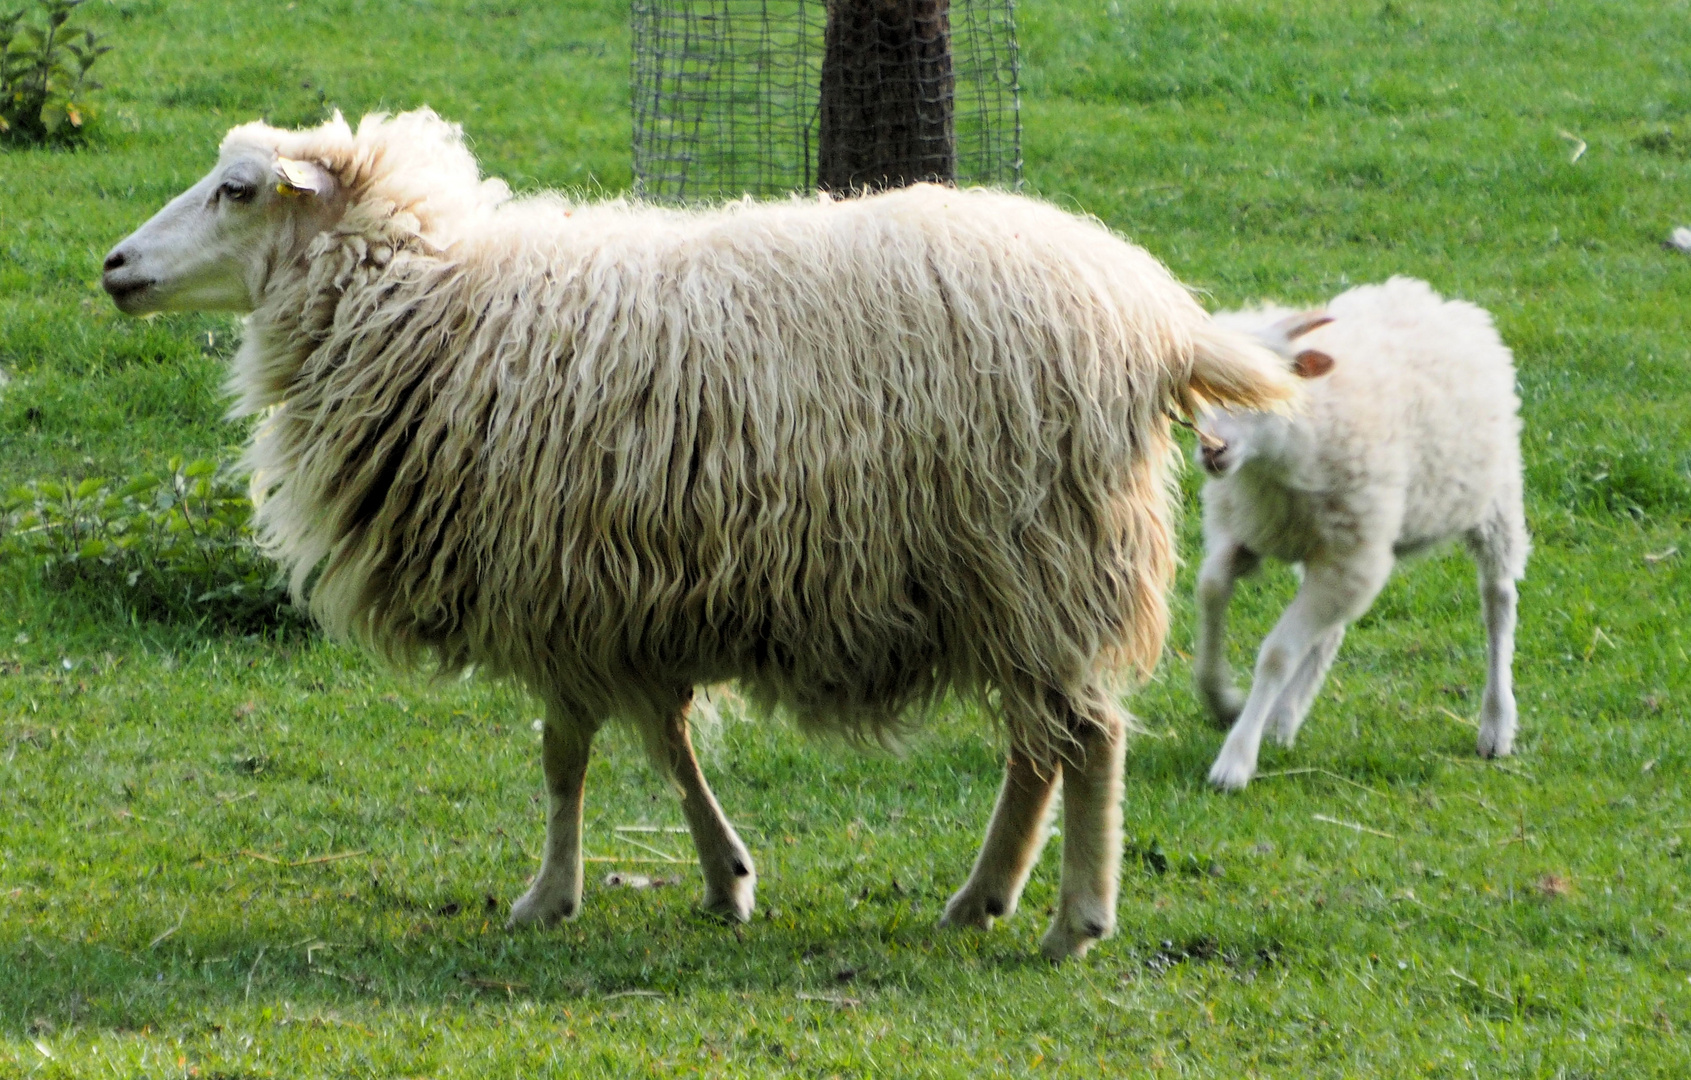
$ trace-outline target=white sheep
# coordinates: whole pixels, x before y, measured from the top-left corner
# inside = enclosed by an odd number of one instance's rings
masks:
[[[1195,673],[1200,694],[1219,723],[1233,725],[1208,779],[1220,789],[1239,789],[1253,776],[1264,731],[1290,746],[1340,645],[1347,624],[1367,611],[1398,559],[1460,536],[1477,562],[1489,657],[1477,748],[1485,756],[1510,754],[1517,721],[1511,673],[1518,581],[1530,550],[1523,512],[1518,407],[1512,359],[1483,308],[1441,299],[1425,282],[1396,276],[1382,285],[1357,287],[1336,297],[1323,311],[1299,312],[1274,306],[1216,316],[1219,323],[1256,334],[1309,380],[1301,409],[1281,415],[1224,409],[1200,421],[1200,462],[1211,477],[1204,490],[1206,555],[1198,586],[1200,617]],[[1226,661],[1225,614],[1237,579],[1253,571],[1265,555],[1300,565],[1301,588],[1261,647],[1248,700],[1234,689]]]
[[[988,703],[1012,745],[1004,788],[973,874],[946,909],[949,922],[981,926],[1011,912],[1038,849],[1044,811],[1064,778],[1065,830],[1060,902],[1042,949],[1053,958],[1079,954],[1114,928],[1124,727],[1115,673],[1154,665],[1164,638],[1171,571],[1169,410],[1272,406],[1297,390],[1278,358],[1245,335],[1219,329],[1155,259],[1094,223],[1012,194],[922,186],[854,201],[801,200],[679,212],[617,201],[579,206],[551,194],[512,200],[502,183],[482,180],[457,128],[426,111],[293,132],[246,124],[227,135],[216,168],[110,253],[103,282],[123,311],[223,307],[251,311],[231,379],[244,415],[271,409],[248,454],[264,499],[256,523],[320,621],[392,657],[517,677],[546,703],[542,758],[551,801],[543,866],[511,921],[548,924],[579,909],[583,780],[594,731],[612,717],[636,724],[656,765],[678,785],[714,912],[749,918],[755,881],[752,860],[707,786],[691,748],[686,717],[694,686],[736,679],[752,699],[788,708],[813,729],[886,739],[901,714],[950,690]]]

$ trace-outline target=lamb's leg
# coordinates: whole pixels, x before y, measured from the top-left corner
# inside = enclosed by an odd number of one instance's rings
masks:
[[[1480,719],[1478,750],[1484,758],[1510,755],[1517,724],[1517,709],[1512,687],[1512,663],[1516,622],[1517,590],[1515,583],[1507,574],[1488,573],[1482,562],[1481,587],[1484,619],[1488,638],[1488,668]]]
[[[648,753],[655,766],[676,785],[706,883],[703,908],[730,921],[749,921],[755,902],[756,872],[749,852],[722,811],[703,774],[691,743],[688,719],[692,697],[690,690],[670,714],[643,727]]]
[[[1007,762],[1003,784],[985,838],[969,878],[948,903],[940,925],[989,928],[996,917],[1008,917],[1015,911],[1022,889],[1044,842],[1046,817],[1061,776],[1060,764],[1037,765],[1024,751],[1012,751]]]
[[[1065,765],[1063,781],[1063,851],[1060,890],[1056,915],[1041,943],[1041,951],[1052,962],[1084,955],[1095,942],[1114,933],[1121,857],[1121,808],[1125,723],[1113,707],[1097,717],[1097,724],[1079,723],[1077,734],[1081,745],[1073,760]]]
[[[1300,590],[1265,640],[1260,650],[1250,696],[1209,774],[1209,783],[1224,790],[1237,790],[1245,786],[1255,772],[1261,740],[1270,711],[1310,652],[1328,635],[1338,631],[1367,608],[1388,577],[1393,561],[1389,550],[1360,553],[1344,563],[1307,565]]]
[[[1256,554],[1226,537],[1213,537],[1199,576],[1198,591],[1200,615],[1194,668],[1195,680],[1201,696],[1218,727],[1225,727],[1237,720],[1245,699],[1234,685],[1226,657],[1226,613],[1238,579],[1251,573],[1260,561]]]
[[[1281,745],[1291,747],[1333,662],[1344,636],[1345,628],[1342,624],[1316,641],[1274,704],[1266,727]]]
[[[529,890],[513,904],[508,925],[553,925],[561,919],[573,918],[580,909],[583,876],[581,838],[585,775],[597,725],[584,723],[556,708],[549,708],[543,731],[542,760],[549,801],[545,847],[540,870]]]
[[[1512,687],[1512,666],[1517,610],[1517,590],[1515,582],[1523,576],[1530,545],[1518,482],[1502,493],[1496,511],[1467,537],[1468,545],[1478,567],[1483,616],[1488,636],[1488,670],[1481,711],[1478,750],[1485,757],[1510,755],[1517,724],[1517,709]]]

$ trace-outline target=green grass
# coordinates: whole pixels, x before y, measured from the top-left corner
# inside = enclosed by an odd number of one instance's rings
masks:
[[[1519,757],[1489,766],[1471,757],[1484,650],[1469,564],[1452,553],[1407,566],[1353,631],[1297,748],[1266,751],[1264,775],[1239,797],[1211,795],[1201,781],[1219,742],[1188,688],[1189,570],[1167,664],[1131,705],[1149,731],[1131,750],[1120,936],[1059,970],[1035,959],[1057,867],[1046,857],[1018,917],[988,934],[937,932],[940,905],[965,874],[997,784],[996,753],[975,718],[947,711],[898,759],[801,741],[787,727],[728,719],[707,740],[712,780],[761,864],[760,914],[737,932],[694,914],[695,881],[643,891],[601,884],[609,870],[669,875],[669,864],[592,864],[584,915],[556,932],[507,934],[500,913],[533,870],[541,833],[535,707],[509,687],[398,677],[315,637],[239,638],[127,619],[115,598],[48,592],[21,566],[0,572],[0,1076],[1027,1075],[1680,1077],[1691,1048],[1691,736],[1691,370],[1686,305],[1691,263],[1657,243],[1691,212],[1691,4],[1647,3],[1029,1],[1021,10],[1029,187],[1104,218],[1226,305],[1267,294],[1316,301],[1350,284],[1408,272],[1492,308],[1520,363],[1534,557],[1521,601]],[[220,372],[237,330],[227,318],[121,319],[97,290],[98,262],[110,245],[208,167],[223,129],[260,114],[286,122],[426,103],[465,123],[488,169],[520,186],[621,191],[628,178],[625,11],[621,4],[119,2],[84,9],[112,42],[96,133],[79,149],[0,153],[0,484],[42,475],[116,475],[241,442],[243,430],[221,422]],[[599,857],[649,857],[614,826],[681,822],[629,738],[608,737],[590,775],[588,850]],[[1235,656],[1242,663],[1294,587],[1284,569],[1242,591]],[[684,836],[632,834],[679,854]]]

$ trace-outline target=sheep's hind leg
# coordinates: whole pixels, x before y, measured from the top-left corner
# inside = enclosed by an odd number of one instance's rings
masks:
[[[1215,537],[1200,571],[1198,594],[1200,612],[1194,674],[1199,692],[1218,727],[1226,727],[1237,720],[1246,699],[1234,685],[1226,657],[1226,614],[1237,580],[1255,570],[1261,560],[1254,552],[1228,539]]]
[[[1084,955],[1095,942],[1114,933],[1121,857],[1121,797],[1126,725],[1118,711],[1107,706],[1093,724],[1076,717],[1078,749],[1063,771],[1063,851],[1060,889],[1056,915],[1041,943],[1042,954],[1054,962]]]
[[[1003,783],[984,841],[967,882],[948,902],[940,925],[990,928],[995,918],[1010,916],[1015,910],[1022,890],[1045,839],[1045,825],[1054,792],[1060,784],[1060,764],[1037,765],[1025,751],[1014,750],[1008,758]]]
[[[585,777],[597,724],[583,723],[556,708],[550,708],[543,729],[542,760],[549,801],[545,848],[539,873],[526,893],[513,904],[508,925],[550,925],[575,916],[580,909],[583,873],[581,836]]]
[[[1243,712],[1233,726],[1209,774],[1209,783],[1222,790],[1238,790],[1247,785],[1256,770],[1261,741],[1271,710],[1310,653],[1328,636],[1365,611],[1389,576],[1393,561],[1389,551],[1370,553],[1339,564],[1308,565],[1299,592],[1265,640],[1259,652],[1252,689]]]
[[[677,788],[706,883],[703,909],[731,921],[749,921],[755,903],[756,873],[750,854],[723,812],[706,781],[691,742],[688,719],[692,698],[691,690],[667,716],[643,727],[650,759]]]
[[[1342,624],[1317,640],[1277,699],[1267,723],[1268,730],[1282,746],[1291,747],[1333,662],[1344,636],[1345,628]]]

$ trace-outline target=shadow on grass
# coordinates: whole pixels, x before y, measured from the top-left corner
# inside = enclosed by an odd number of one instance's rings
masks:
[[[130,950],[94,941],[45,940],[29,935],[0,949],[0,965],[11,975],[0,988],[0,1016],[59,1027],[81,1025],[123,1031],[204,1021],[252,1006],[325,1006],[376,1003],[464,1006],[478,1002],[607,1003],[626,998],[749,994],[813,1000],[849,1007],[885,992],[944,1000],[963,984],[989,988],[1004,979],[1128,981],[1161,977],[1177,968],[1214,968],[1243,980],[1284,964],[1285,943],[1253,926],[1228,926],[1171,940],[1140,939],[1132,928],[1082,962],[1054,968],[1036,950],[1048,913],[1038,901],[989,932],[942,930],[936,924],[944,897],[924,891],[886,890],[862,900],[800,896],[760,911],[746,926],[727,925],[693,908],[696,882],[686,881],[654,891],[591,889],[582,919],[551,930],[504,930],[505,905],[489,897],[430,910],[405,897],[375,894],[318,905],[264,925],[234,926],[235,910],[220,913],[232,922],[221,930],[186,926],[154,945]]]

